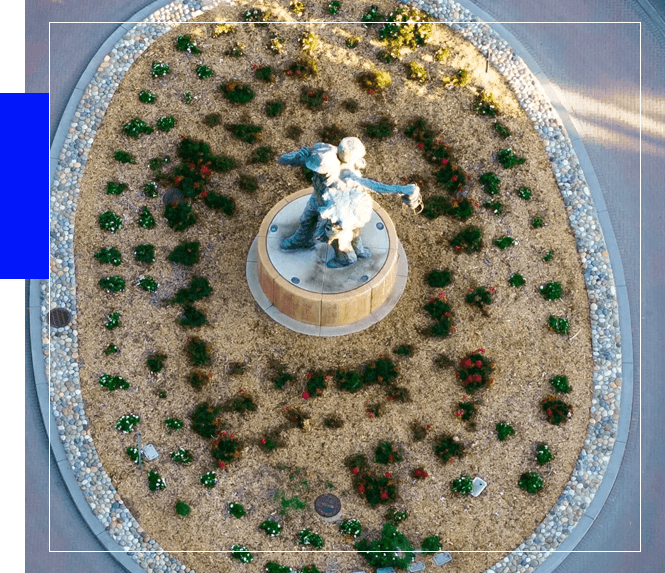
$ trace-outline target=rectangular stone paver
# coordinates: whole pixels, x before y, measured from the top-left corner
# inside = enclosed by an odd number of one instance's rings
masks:
[[[434,556],[433,560],[436,565],[440,566],[452,560],[452,556],[448,552],[444,552],[438,554]]]
[[[483,479],[479,477],[475,477],[473,480],[473,489],[471,493],[472,497],[477,497],[485,488],[488,484]]]
[[[152,444],[148,444],[144,447],[143,452],[143,454],[145,459],[151,461],[157,458],[159,454],[155,448]]]
[[[395,571],[394,567],[385,567],[381,568],[377,568],[377,573],[395,573]]]
[[[425,569],[425,563],[421,561],[415,561],[409,566],[408,571],[411,573],[416,573]]]

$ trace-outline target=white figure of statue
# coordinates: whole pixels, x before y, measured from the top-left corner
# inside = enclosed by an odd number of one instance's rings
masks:
[[[335,257],[328,261],[327,266],[331,268],[345,267],[354,264],[358,258],[367,258],[371,256],[370,250],[363,246],[360,231],[371,218],[373,210],[373,201],[367,190],[385,194],[401,194],[403,202],[414,210],[422,209],[422,199],[417,185],[387,185],[361,177],[360,169],[365,167],[365,147],[358,138],[349,137],[342,140],[337,148],[326,143],[316,143],[311,148],[304,147],[297,151],[281,155],[277,162],[283,165],[306,166],[314,172],[312,182],[314,190],[300,218],[300,225],[295,233],[282,241],[281,248],[285,250],[307,249],[313,247],[316,239],[329,242],[335,251]]]

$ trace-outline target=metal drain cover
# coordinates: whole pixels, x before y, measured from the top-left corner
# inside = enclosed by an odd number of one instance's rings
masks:
[[[315,509],[322,517],[335,517],[341,510],[341,501],[337,496],[330,494],[324,494],[315,499]]]
[[[58,307],[51,310],[49,314],[50,322],[51,327],[64,327],[69,325],[71,321],[71,313],[67,310],[63,308]]]
[[[165,204],[168,204],[174,202],[178,203],[182,203],[185,199],[183,193],[178,189],[174,188],[167,190],[163,196],[163,200]]]

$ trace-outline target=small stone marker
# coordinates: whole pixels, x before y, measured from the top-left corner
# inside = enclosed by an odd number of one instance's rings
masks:
[[[155,448],[152,444],[147,444],[143,450],[144,458],[150,461],[157,459],[157,458],[159,454]]]
[[[327,521],[333,521],[338,518],[341,512],[341,501],[337,496],[328,493],[320,496],[316,499],[314,505],[316,512],[320,515]]]
[[[434,556],[433,560],[436,565],[440,566],[451,561],[452,560],[452,556],[448,552],[444,552],[438,554]]]
[[[167,190],[163,196],[163,200],[164,204],[168,204],[174,202],[179,204],[184,202],[185,198],[183,193],[179,189],[174,188]]]
[[[380,568],[377,568],[377,573],[395,573],[395,571],[394,567],[384,567]]]
[[[415,561],[409,566],[408,570],[410,573],[414,573],[425,570],[425,563],[421,561]]]
[[[473,489],[471,493],[472,497],[476,497],[486,488],[487,484],[484,480],[479,477],[475,477],[473,480]]]

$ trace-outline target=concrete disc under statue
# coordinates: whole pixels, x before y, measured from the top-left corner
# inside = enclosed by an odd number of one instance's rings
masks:
[[[305,334],[323,336],[337,336],[361,331],[383,319],[397,303],[406,286],[408,267],[405,252],[397,237],[393,223],[387,213],[375,202],[371,220],[362,228],[361,235],[364,246],[372,251],[370,258],[360,259],[350,267],[328,268],[325,263],[335,255],[332,246],[322,242],[309,249],[286,251],[280,248],[281,241],[295,232],[299,224],[299,218],[312,193],[312,187],[297,192],[279,201],[264,218],[257,237],[253,241],[247,260],[247,277],[250,289],[259,306],[277,322],[290,329]]]

